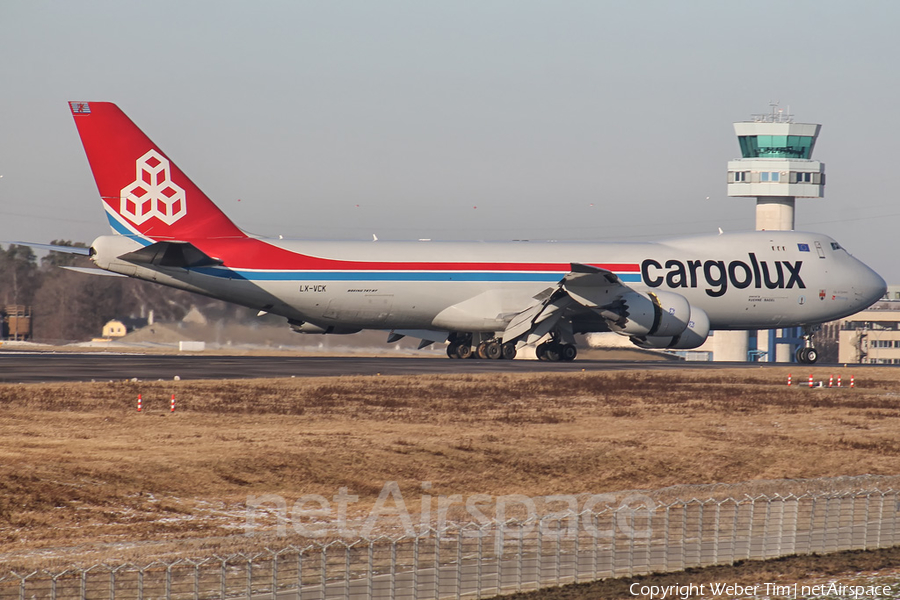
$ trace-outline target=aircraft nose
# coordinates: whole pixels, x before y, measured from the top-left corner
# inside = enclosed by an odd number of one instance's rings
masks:
[[[880,275],[863,263],[860,263],[859,267],[856,271],[856,284],[852,286],[861,311],[880,299],[884,296],[887,290],[887,286],[885,281]]]

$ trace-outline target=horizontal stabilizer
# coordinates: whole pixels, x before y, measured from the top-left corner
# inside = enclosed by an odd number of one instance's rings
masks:
[[[125,275],[102,269],[87,267],[61,266],[61,268],[71,271],[86,274],[113,277],[128,277]]]
[[[13,242],[0,242],[0,244],[9,244],[29,247],[37,249],[86,256],[90,256],[90,248],[84,247],[67,246],[59,245],[34,243],[28,242],[15,241]]]
[[[118,257],[122,260],[138,264],[143,264],[164,267],[170,267],[191,268],[218,265],[222,264],[221,260],[208,256],[191,243],[183,242],[158,242],[135,251],[124,254]]]

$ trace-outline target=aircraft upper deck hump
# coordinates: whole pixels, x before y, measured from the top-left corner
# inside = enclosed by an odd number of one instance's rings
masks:
[[[187,241],[217,238],[242,238],[246,236],[166,155],[163,151],[114,104],[106,102],[69,102],[70,107],[110,224],[114,232],[144,240],[178,240]]]

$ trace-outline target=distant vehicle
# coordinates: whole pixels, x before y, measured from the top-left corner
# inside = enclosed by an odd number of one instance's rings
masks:
[[[210,296],[284,317],[298,333],[339,334],[368,329],[391,330],[388,342],[410,334],[423,340],[422,345],[446,340],[450,358],[510,359],[526,344],[535,345],[538,358],[552,361],[576,358],[575,333],[611,331],[625,336],[641,348],[691,349],[702,345],[711,329],[764,329],[803,326],[807,341],[797,354],[801,362],[815,362],[817,355],[811,337],[818,324],[858,312],[882,297],[887,286],[881,277],[826,235],[788,231],[724,234],[651,243],[558,243],[384,242],[293,241],[261,238],[241,231],[114,103],[73,102],[69,103],[114,235],[98,237],[87,252],[100,269]]]

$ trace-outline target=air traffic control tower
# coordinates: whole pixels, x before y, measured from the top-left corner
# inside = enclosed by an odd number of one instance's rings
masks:
[[[796,198],[823,198],[825,181],[824,164],[811,159],[821,124],[793,123],[793,116],[785,112],[773,103],[769,114],[754,115],[751,121],[733,123],[739,142],[742,158],[728,162],[727,193],[729,197],[755,197],[757,202],[756,213],[756,230],[794,230]],[[781,335],[776,337],[776,330],[758,332],[756,347],[762,361],[790,362],[791,358],[791,342],[796,343],[796,336],[782,330]],[[716,341],[715,360],[747,361],[750,342],[749,332],[718,332],[722,339]]]
[[[821,124],[794,123],[791,116],[773,105],[771,114],[755,115],[752,121],[734,123],[734,129],[739,141],[742,159],[728,161],[728,179],[727,192],[729,197],[753,197],[757,199],[756,230],[794,230],[795,198],[822,198],[824,193],[824,164],[811,159]]]

